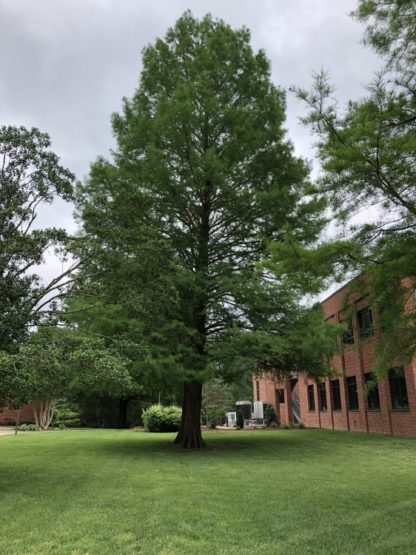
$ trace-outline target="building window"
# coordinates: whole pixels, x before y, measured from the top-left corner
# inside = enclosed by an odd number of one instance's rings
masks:
[[[256,380],[256,393],[257,401],[260,401],[260,387],[259,380]]]
[[[319,398],[320,410],[323,411],[327,411],[327,403],[326,390],[326,386],[325,382],[319,382],[318,385]]]
[[[316,411],[315,410],[315,405],[314,386],[312,385],[308,385],[308,408],[310,412]]]
[[[358,397],[356,377],[354,375],[353,377],[349,377],[346,379],[347,383],[348,399],[348,404],[349,410],[359,410],[359,406]]]
[[[391,399],[391,405],[393,409],[408,409],[409,407],[407,391],[406,382],[404,374],[404,370],[401,366],[397,368],[393,368],[389,370],[389,379]]]
[[[377,324],[381,332],[388,332],[389,311],[391,306],[387,299],[381,299],[378,304],[378,319]]]
[[[342,408],[341,402],[340,383],[339,379],[338,379],[331,381],[332,406],[332,407],[334,411],[340,411]]]
[[[373,336],[374,331],[372,311],[370,307],[366,307],[361,310],[357,312],[358,323],[359,327],[360,337],[362,339],[367,339]]]
[[[343,332],[342,337],[342,343],[345,344],[354,344],[354,336],[353,332],[352,319],[350,319],[346,321],[345,322],[347,326],[346,330]]]
[[[365,373],[365,380],[367,388],[367,398],[368,410],[380,410],[380,405],[379,392],[378,385],[373,374],[371,373]]]
[[[284,389],[278,389],[278,399],[279,403],[285,403],[285,394]]]

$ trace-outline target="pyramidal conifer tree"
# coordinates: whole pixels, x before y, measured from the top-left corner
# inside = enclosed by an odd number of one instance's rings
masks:
[[[131,99],[125,99],[122,112],[113,116],[113,128],[117,143],[112,162],[100,159],[92,166],[90,178],[78,188],[78,211],[90,245],[94,279],[101,279],[101,289],[111,290],[112,302],[124,303],[128,316],[139,319],[146,347],[144,365],[159,375],[179,374],[183,383],[182,425],[175,442],[186,449],[204,447],[200,423],[203,382],[218,374],[230,380],[239,372],[264,368],[287,372],[301,368],[320,374],[323,370],[322,354],[331,342],[323,340],[326,331],[319,312],[300,308],[296,291],[281,279],[277,282],[260,264],[268,255],[268,243],[290,235],[298,244],[311,245],[323,227],[322,202],[308,197],[308,166],[296,156],[284,130],[285,93],[271,83],[269,62],[263,51],[253,52],[248,29],[236,30],[209,15],[198,21],[187,11],[161,39],[144,49],[139,86]]]

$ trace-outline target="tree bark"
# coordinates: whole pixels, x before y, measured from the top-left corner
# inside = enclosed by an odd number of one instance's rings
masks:
[[[210,216],[212,209],[211,200],[213,189],[211,180],[206,180],[203,186],[198,237],[198,251],[195,265],[196,271],[196,279],[195,286],[190,303],[193,308],[193,326],[196,332],[194,340],[195,348],[199,361],[197,365],[202,374],[206,367],[207,314],[208,297],[209,253],[210,225]],[[206,447],[201,431],[202,382],[198,380],[184,382],[181,428],[174,442],[184,449],[201,449]],[[198,369],[194,366],[194,371]]]
[[[56,400],[52,399],[48,399],[46,400],[40,400],[32,402],[34,416],[35,420],[36,430],[44,431],[48,429],[52,421],[56,405]]]
[[[19,407],[16,412],[15,430],[15,435],[17,435],[19,426],[20,425],[20,421],[21,407]]]
[[[193,381],[184,383],[181,426],[174,443],[185,449],[201,449],[207,447],[202,437],[201,428],[201,415],[202,393],[202,383],[197,381]]]

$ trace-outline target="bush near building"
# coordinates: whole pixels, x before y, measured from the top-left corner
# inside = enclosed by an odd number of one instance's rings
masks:
[[[210,428],[214,428],[217,426],[221,426],[225,424],[226,420],[226,415],[225,411],[223,407],[219,405],[215,405],[208,408],[208,425]]]

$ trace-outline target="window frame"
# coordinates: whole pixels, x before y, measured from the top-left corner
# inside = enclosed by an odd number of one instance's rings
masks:
[[[316,410],[315,397],[315,393],[314,386],[315,385],[311,384],[307,386],[308,406],[308,411],[311,412],[315,412]]]
[[[349,319],[342,320],[341,323],[346,323],[347,325],[347,329],[342,333],[341,337],[341,341],[343,345],[353,345],[355,342],[354,331],[353,322],[352,318],[347,318]]]
[[[357,317],[359,336],[361,340],[367,340],[374,336],[374,323],[373,312],[370,306],[367,306],[357,311]],[[365,315],[369,314],[369,321],[366,321]]]
[[[355,412],[360,410],[359,400],[358,395],[358,391],[357,380],[356,376],[348,376],[350,377],[346,377],[347,391],[348,403],[348,409],[349,411],[353,411]],[[353,383],[353,395],[351,395],[351,386]],[[351,403],[353,399],[356,400],[356,405]]]
[[[401,411],[409,411],[409,402],[405,372],[403,367],[395,367],[389,369],[388,377],[389,383],[390,395],[391,409]],[[404,391],[405,404],[400,406],[395,406],[395,402],[399,397],[394,397],[394,393],[398,391],[400,395],[400,388],[403,396],[403,387]],[[394,377],[393,373],[396,374]]]
[[[366,386],[371,382],[376,382],[375,386],[370,389],[371,390],[366,389],[367,405],[367,411],[381,411],[380,401],[380,397],[378,384],[374,377],[374,375],[371,371],[366,373],[364,373],[364,377]],[[374,401],[376,406],[371,406]]]
[[[318,382],[318,396],[319,408],[320,412],[327,412],[328,408],[326,385],[325,381],[320,381],[322,382]]]
[[[332,410],[337,412],[342,411],[342,405],[341,392],[340,381],[339,379],[335,379],[330,381],[331,389],[331,396]],[[334,396],[334,390],[338,393]]]

